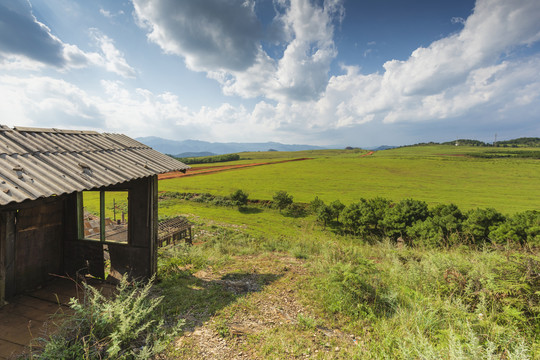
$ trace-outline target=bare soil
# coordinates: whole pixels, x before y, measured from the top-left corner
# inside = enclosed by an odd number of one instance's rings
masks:
[[[297,288],[307,281],[309,275],[301,260],[288,256],[271,254],[264,258],[249,256],[238,256],[236,266],[216,272],[205,270],[197,272],[193,275],[208,283],[219,281],[225,290],[244,296],[202,323],[195,314],[186,316],[187,325],[184,333],[175,343],[175,349],[166,359],[202,359],[219,360],[238,359],[297,358],[342,359],[347,358],[345,349],[357,346],[354,337],[339,330],[316,327],[306,330],[299,325],[299,317],[314,317],[312,310],[305,306],[297,294]],[[222,274],[237,271],[240,262],[244,273],[250,273],[254,276],[244,276],[239,279],[223,280]],[[276,275],[276,279],[266,284],[261,284],[257,275],[269,273]],[[308,344],[302,352],[295,351],[296,336],[303,337],[302,344]],[[271,342],[276,342],[279,349],[269,353],[262,347]],[[276,333],[295,334],[292,338],[286,335],[282,338],[275,339]]]
[[[188,169],[185,173],[180,172],[176,171],[158,175],[158,179],[161,180],[182,177],[201,175],[224,171],[256,166],[269,165],[297,161],[309,160],[312,158],[298,158],[292,159],[268,162],[262,162],[245,164],[229,165],[225,165],[207,166]]]

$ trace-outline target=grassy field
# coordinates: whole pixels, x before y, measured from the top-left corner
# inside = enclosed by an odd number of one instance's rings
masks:
[[[464,210],[480,207],[492,207],[507,214],[539,208],[540,188],[540,161],[533,159],[486,159],[461,156],[470,153],[485,152],[491,148],[443,146],[422,146],[379,151],[372,155],[364,156],[365,152],[340,150],[308,151],[294,153],[278,152],[241,153],[241,163],[305,157],[313,158],[310,160],[256,167],[188,178],[171,179],[160,182],[160,191],[205,192],[226,196],[237,189],[247,191],[252,199],[271,199],[275,191],[286,190],[298,202],[310,202],[316,195],[325,201],[340,200],[346,204],[365,198],[380,196],[396,201],[406,198],[412,198],[425,201],[429,204],[454,203]],[[517,150],[500,148],[501,152]]]
[[[216,353],[225,358],[268,359],[288,359],[303,358],[326,359],[533,359],[540,357],[540,301],[538,272],[540,267],[538,254],[515,249],[471,249],[459,247],[444,250],[402,247],[386,241],[372,243],[358,238],[336,235],[316,224],[312,217],[290,218],[274,209],[251,207],[241,211],[234,207],[220,207],[180,200],[165,200],[160,203],[160,215],[185,214],[196,224],[195,247],[183,246],[163,249],[160,259],[160,286],[165,296],[163,307],[166,316],[179,316],[186,321],[183,334],[165,354],[170,359],[215,358]]]
[[[243,207],[219,206],[176,198],[171,194],[164,194],[158,208],[160,218],[185,215],[194,225],[193,246],[181,244],[160,249],[157,282],[147,299],[138,299],[145,292],[135,289],[134,296],[124,292],[115,302],[90,301],[90,307],[76,307],[76,316],[45,349],[50,358],[73,358],[76,350],[80,358],[115,358],[119,353],[157,351],[163,359],[540,359],[540,260],[537,247],[514,244],[461,244],[445,247],[412,246],[385,238],[348,236],[324,227],[311,215],[292,217],[275,209],[252,204]],[[242,153],[248,162],[304,157],[314,159],[213,174],[160,181],[160,191],[210,193],[227,195],[239,188],[248,191],[251,199],[270,199],[276,190],[285,190],[294,195],[296,201],[310,202],[316,194],[326,200],[354,201],[361,197],[383,196],[395,200],[410,197],[433,204],[454,202],[463,208],[492,206],[506,213],[538,208],[540,174],[539,161],[530,159],[486,159],[452,156],[485,151],[481,148],[430,146],[383,151],[364,157],[361,151],[335,151],[288,153]],[[96,346],[80,329],[87,329],[96,339]],[[100,357],[87,356],[93,351],[99,351]]]

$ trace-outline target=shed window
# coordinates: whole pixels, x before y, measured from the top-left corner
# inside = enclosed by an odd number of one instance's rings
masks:
[[[123,191],[84,191],[78,194],[78,208],[79,212],[78,216],[79,222],[78,227],[79,239],[107,242],[124,243],[128,243],[129,235],[128,227],[129,207],[129,191],[121,190]]]

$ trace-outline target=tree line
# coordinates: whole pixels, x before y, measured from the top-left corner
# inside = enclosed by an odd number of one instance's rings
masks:
[[[511,216],[506,216],[492,208],[478,208],[463,212],[454,204],[442,204],[429,208],[426,202],[412,199],[405,199],[396,203],[384,198],[362,199],[347,206],[336,200],[327,205],[317,197],[311,202],[310,206],[318,221],[325,226],[329,226],[340,232],[364,237],[389,238],[394,241],[403,241],[411,245],[438,246],[444,247],[460,244],[481,245],[485,243],[505,244],[510,243],[522,245],[540,246],[540,211],[533,210],[517,213]]]
[[[236,161],[240,159],[240,154],[225,154],[223,155],[219,155],[204,157],[179,158],[176,157],[174,158],[186,164],[199,164],[214,163],[221,162]]]

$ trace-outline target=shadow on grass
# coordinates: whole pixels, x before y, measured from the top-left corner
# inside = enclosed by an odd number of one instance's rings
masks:
[[[263,212],[263,210],[259,208],[255,207],[240,207],[239,210],[240,213],[245,214],[258,214],[262,212]]]
[[[185,320],[184,331],[192,331],[209,319],[220,310],[248,294],[260,291],[266,286],[278,279],[283,275],[251,273],[229,273],[218,279],[209,280],[195,276],[188,271],[179,271],[173,274],[166,274],[158,285],[162,289],[164,298],[162,302],[163,309],[165,313]]]

